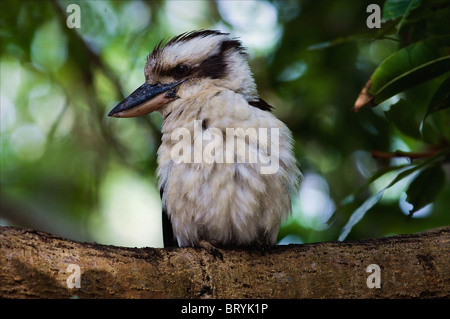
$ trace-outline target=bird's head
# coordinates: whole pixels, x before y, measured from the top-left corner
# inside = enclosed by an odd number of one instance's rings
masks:
[[[132,117],[141,116],[156,111],[167,114],[173,106],[175,101],[193,98],[199,93],[218,88],[225,88],[240,93],[250,100],[257,95],[254,81],[247,62],[245,50],[238,39],[231,38],[227,33],[211,30],[203,30],[184,33],[173,38],[163,45],[162,40],[148,57],[145,67],[145,83],[132,93],[115,107],[108,115],[115,117]]]

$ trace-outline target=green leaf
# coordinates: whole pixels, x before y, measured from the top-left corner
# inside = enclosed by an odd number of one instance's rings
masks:
[[[401,180],[405,178],[413,173],[421,167],[422,167],[422,163],[411,168],[405,170],[401,172],[385,187],[376,193],[371,196],[360,206],[354,211],[350,217],[348,222],[342,229],[338,239],[339,241],[343,241],[347,237],[354,225],[356,225],[364,216],[368,210],[369,210],[380,201],[384,194],[387,189],[394,185]]]
[[[417,177],[412,181],[408,188],[406,192],[407,196],[407,201],[414,206],[410,212],[410,216],[411,215],[420,209],[433,202],[443,188],[445,184],[445,174],[440,165],[435,165],[421,171]]]
[[[440,86],[436,91],[433,96],[428,106],[428,107],[424,120],[425,122],[426,117],[431,114],[440,110],[442,110],[450,107],[450,77],[448,77]]]
[[[395,184],[402,179],[408,176],[413,173],[420,168],[420,164],[413,167],[405,170],[401,172],[385,187],[383,189],[372,195],[360,206],[354,211],[350,217],[348,222],[342,229],[338,239],[339,241],[343,241],[347,237],[351,230],[364,216],[368,210],[369,210],[380,201],[384,194],[386,190]]]
[[[413,165],[411,164],[402,164],[397,166],[392,166],[381,169],[369,178],[364,184],[360,186],[354,191],[341,200],[338,206],[331,216],[327,222],[327,224],[331,224],[333,222],[337,215],[341,214],[354,204],[357,198],[358,198],[365,192],[367,187],[376,180],[384,175],[393,171],[407,168]]]
[[[412,137],[416,139],[420,139],[421,135],[419,130],[420,126],[420,122],[417,120],[415,111],[416,109],[410,102],[403,99],[400,99],[397,103],[393,104],[388,111],[385,112],[386,118],[390,121],[403,133],[408,136]]]
[[[367,211],[380,201],[385,192],[387,188],[382,189],[382,190],[371,196],[356,210],[354,212],[347,223],[342,229],[338,239],[339,241],[343,241],[347,237],[354,225],[355,225],[363,218]]]
[[[408,5],[402,16],[402,17],[400,21],[396,27],[397,31],[397,34],[399,34],[399,32],[402,27],[405,23],[408,16],[410,12],[413,8],[417,7],[419,2],[415,0],[410,0]]]
[[[450,108],[448,108],[432,114],[428,117],[424,123],[423,128],[423,137],[430,134],[435,135],[429,140],[434,141],[433,145],[445,145],[443,144],[450,145]]]
[[[381,190],[371,196],[360,206],[353,212],[346,225],[342,229],[338,239],[339,241],[343,241],[347,236],[350,232],[353,227],[362,219],[368,210],[369,210],[380,201],[386,190],[393,186],[398,182],[407,177],[431,163],[441,157],[447,156],[450,152],[450,148],[443,150],[427,159],[420,162],[409,168],[407,168],[410,164],[403,165],[398,167],[389,168],[378,173],[373,176],[370,180],[372,181],[379,177],[385,173],[397,168],[404,167],[405,169],[398,174],[388,185]],[[354,196],[347,196],[347,201],[346,205],[354,201]]]
[[[375,71],[371,77],[371,85],[368,94],[374,97],[375,104],[378,104],[400,92],[426,81],[436,77],[450,70],[450,56],[449,52],[450,42],[450,36],[444,36],[440,37],[436,37],[423,41],[412,44],[396,52],[383,61]]]
[[[388,0],[384,3],[382,17],[382,21],[384,21],[401,17],[408,13],[409,11],[418,7],[421,1],[419,0]]]

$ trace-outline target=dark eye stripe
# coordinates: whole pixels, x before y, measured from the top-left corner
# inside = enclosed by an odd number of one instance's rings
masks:
[[[197,77],[208,77],[214,79],[223,78],[226,74],[227,64],[225,60],[225,52],[231,49],[237,50],[241,55],[246,55],[245,50],[241,45],[241,43],[237,40],[226,40],[221,43],[220,51],[216,54],[209,57],[203,61],[197,69]]]
[[[209,57],[200,64],[196,69],[196,73],[197,77],[204,78],[209,78],[216,79],[221,78],[225,76],[226,70],[227,65],[225,61],[222,52],[217,54]]]

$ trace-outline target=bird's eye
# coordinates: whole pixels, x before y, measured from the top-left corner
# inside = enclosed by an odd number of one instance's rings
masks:
[[[180,64],[174,68],[174,76],[177,78],[181,78],[189,74],[190,69],[189,66],[182,64]]]

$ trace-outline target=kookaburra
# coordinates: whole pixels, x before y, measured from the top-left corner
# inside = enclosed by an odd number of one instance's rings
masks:
[[[252,246],[269,247],[276,244],[280,224],[291,212],[291,195],[296,192],[301,174],[297,166],[292,147],[292,136],[290,130],[270,112],[272,107],[259,97],[253,77],[248,65],[246,52],[240,41],[222,32],[211,30],[202,30],[184,33],[173,38],[165,44],[161,41],[147,58],[145,69],[145,83],[116,106],[108,115],[116,118],[142,116],[157,110],[163,117],[162,142],[158,151],[158,178],[163,210],[163,236],[164,246],[187,246],[202,247],[215,252],[217,246]]]

